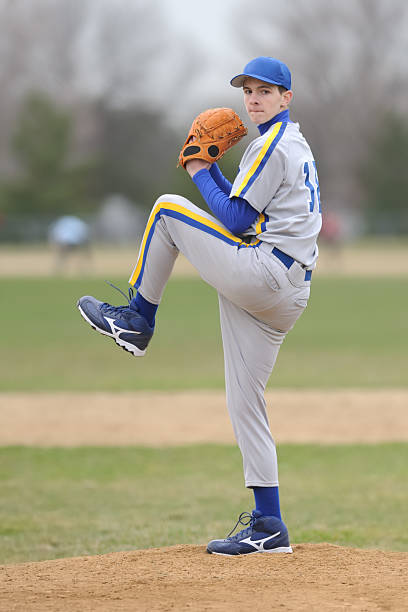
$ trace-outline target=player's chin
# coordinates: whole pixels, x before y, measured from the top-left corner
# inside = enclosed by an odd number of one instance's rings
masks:
[[[258,125],[264,122],[265,120],[263,111],[251,111],[248,113],[251,120],[251,121],[257,125]]]

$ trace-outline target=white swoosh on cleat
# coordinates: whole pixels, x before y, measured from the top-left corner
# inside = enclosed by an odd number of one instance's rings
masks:
[[[261,551],[268,550],[264,548],[265,543],[275,538],[280,535],[280,531],[276,532],[276,533],[266,537],[267,538],[262,538],[258,540],[251,540],[251,537],[246,538],[242,540],[240,540],[240,543],[246,543],[253,546],[256,550]]]
[[[107,317],[105,317],[105,318],[109,325],[111,329],[112,335],[115,338],[119,340],[120,339],[120,334],[123,333],[140,335],[143,332],[124,329],[120,327],[114,323],[114,319]]]

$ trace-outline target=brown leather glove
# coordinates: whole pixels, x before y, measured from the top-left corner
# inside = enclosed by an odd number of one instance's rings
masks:
[[[227,150],[237,143],[241,138],[247,134],[247,130],[240,118],[231,108],[212,108],[200,113],[194,120],[179,156],[178,165],[185,167],[186,163],[193,159],[200,159],[212,163],[221,158]]]

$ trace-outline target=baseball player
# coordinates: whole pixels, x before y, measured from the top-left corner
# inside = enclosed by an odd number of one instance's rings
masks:
[[[48,233],[48,238],[55,252],[55,271],[60,274],[66,266],[69,256],[75,253],[79,253],[85,257],[90,257],[90,233],[88,224],[76,216],[70,215],[59,217],[59,218],[51,224]]]
[[[245,106],[250,120],[257,125],[260,134],[247,147],[232,185],[222,174],[217,164],[194,158],[186,163],[185,168],[215,215],[210,215],[180,195],[162,195],[155,203],[148,221],[136,265],[129,282],[137,291],[134,298],[130,292],[129,305],[116,307],[86,295],[77,302],[81,314],[94,329],[114,339],[117,344],[137,356],[143,356],[154,331],[156,312],[178,253],[182,252],[196,268],[205,282],[213,286],[218,292],[224,356],[227,405],[235,434],[243,459],[245,485],[254,491],[255,507],[251,514],[243,512],[227,538],[210,541],[207,552],[223,555],[235,555],[259,552],[292,552],[287,529],[281,517],[279,498],[277,456],[265,409],[264,390],[275,363],[282,342],[306,307],[310,292],[311,277],[318,255],[316,240],[321,227],[320,193],[315,160],[309,146],[296,124],[289,119],[289,107],[292,97],[290,70],[282,61],[268,57],[257,57],[246,65],[243,71],[231,80],[231,86],[242,88]],[[231,536],[238,525],[245,527]]]

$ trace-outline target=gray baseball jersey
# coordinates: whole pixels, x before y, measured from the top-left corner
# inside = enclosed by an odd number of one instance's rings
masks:
[[[250,143],[243,156],[237,176],[234,181],[230,195],[243,197],[261,214],[252,226],[246,231],[244,235],[255,235],[260,240],[273,245],[302,264],[309,269],[314,269],[318,253],[316,239],[321,228],[320,192],[315,160],[309,146],[299,129],[299,124],[285,121],[272,124],[267,132]]]

